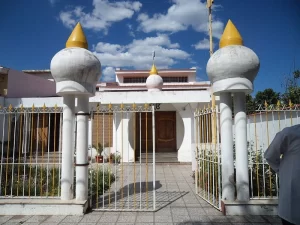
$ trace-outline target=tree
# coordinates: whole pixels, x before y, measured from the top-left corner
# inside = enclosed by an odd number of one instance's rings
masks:
[[[246,110],[247,114],[251,114],[254,113],[257,108],[257,105],[256,105],[254,100],[252,96],[248,94],[247,96],[246,94]]]
[[[272,88],[268,88],[263,91],[260,91],[256,93],[255,98],[255,103],[259,105],[261,105],[265,104],[266,101],[268,105],[275,104],[277,104],[278,100],[280,100],[280,94],[279,92],[275,92]]]
[[[286,93],[282,94],[282,100],[284,104],[289,104],[289,100],[290,101],[294,104],[300,104],[300,89],[299,84],[300,74],[300,70],[295,70],[292,74],[292,76],[286,77],[285,80],[284,84],[285,92]]]

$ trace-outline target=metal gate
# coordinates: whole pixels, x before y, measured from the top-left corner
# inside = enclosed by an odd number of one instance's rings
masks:
[[[219,113],[218,108],[214,108],[208,107],[209,108],[197,109],[194,115],[195,123],[195,130],[196,152],[196,158],[197,166],[195,172],[195,183],[196,193],[202,198],[217,209],[221,209],[221,152],[220,143],[219,120]]]
[[[94,210],[141,211],[151,211],[156,210],[155,171],[155,138],[150,141],[151,137],[155,137],[155,119],[154,107],[148,104],[140,105],[122,105],[97,105],[97,108],[91,112],[92,134],[92,139],[93,146],[91,149],[97,150],[97,157],[91,150],[91,162],[89,168],[89,190],[90,202]],[[142,152],[146,154],[146,159],[142,163]],[[149,161],[149,154],[154,162]],[[148,120],[151,113],[152,122]],[[149,151],[152,145],[152,153]],[[143,138],[146,142],[141,142]],[[146,115],[142,119],[143,114]]]

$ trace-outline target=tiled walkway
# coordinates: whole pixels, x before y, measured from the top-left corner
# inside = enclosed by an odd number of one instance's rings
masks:
[[[82,216],[0,216],[0,224],[41,224],[45,225],[64,224],[79,224],[84,225],[107,224],[122,225],[135,224],[146,225],[150,224],[163,225],[173,225],[220,224],[231,224],[236,225],[245,224],[281,224],[278,217],[266,216],[223,216],[222,213],[215,209],[195,194],[193,180],[191,176],[191,165],[157,165],[157,180],[159,180],[161,185],[157,191],[158,195],[165,192],[171,193],[173,192],[182,193],[178,199],[165,206],[157,212],[107,212],[94,211]]]

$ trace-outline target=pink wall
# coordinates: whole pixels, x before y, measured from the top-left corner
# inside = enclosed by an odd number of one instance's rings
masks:
[[[46,79],[35,76],[18,71],[10,69],[8,75],[8,85],[7,96],[5,96],[10,98],[25,97],[46,97],[57,96],[56,93],[56,84],[55,82],[46,80]]]

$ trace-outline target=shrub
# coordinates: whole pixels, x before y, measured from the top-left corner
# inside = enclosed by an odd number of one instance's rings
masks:
[[[0,169],[2,165],[2,172],[0,175],[1,179],[1,183],[0,196],[27,196],[31,197],[36,196],[60,196],[60,174],[61,170],[57,167],[50,167],[38,165],[38,166],[23,165],[1,164]],[[102,168],[98,168],[96,169],[89,169],[88,173],[89,175],[89,182],[92,193],[103,194],[103,177],[104,175],[104,191],[110,188],[109,187],[115,180],[114,174],[108,170],[102,170]],[[74,190],[75,188],[76,181],[74,177]]]

